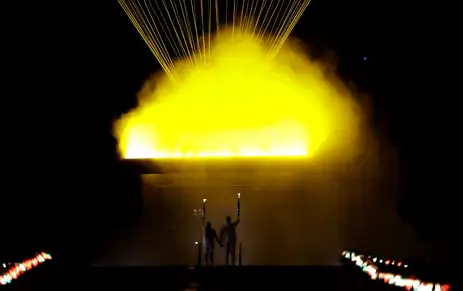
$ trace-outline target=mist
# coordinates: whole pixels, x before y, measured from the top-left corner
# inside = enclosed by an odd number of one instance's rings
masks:
[[[161,168],[163,173],[142,175],[144,207],[142,223],[120,241],[118,256],[108,253],[103,261],[109,264],[163,265],[168,264],[195,264],[197,250],[196,242],[201,241],[199,209],[202,198],[207,198],[207,218],[218,231],[228,215],[236,213],[236,194],[241,193],[242,214],[238,234],[243,246],[243,263],[254,265],[336,265],[342,249],[352,248],[381,255],[400,258],[423,255],[424,248],[416,241],[410,228],[401,221],[396,211],[396,198],[400,185],[396,152],[381,132],[373,130],[369,118],[368,100],[349,89],[337,75],[333,63],[312,59],[303,44],[291,37],[272,60],[267,59],[264,49],[250,39],[228,40],[222,37],[215,40],[210,60],[206,65],[194,66],[184,61],[178,61],[179,77],[175,83],[164,74],[156,74],[146,82],[139,94],[139,106],[120,119],[115,126],[122,156],[134,158],[153,158],[152,163]],[[267,135],[258,135],[260,131],[290,117],[299,129],[286,136],[288,128],[274,128],[277,136],[286,140],[276,146],[299,145],[303,147],[312,142],[313,147],[304,154],[287,157],[275,155],[263,155],[187,156],[189,152],[223,152],[228,145],[257,147],[265,143]],[[218,264],[223,263],[222,251],[217,249]],[[186,133],[196,132],[193,139],[184,138]],[[130,147],[135,155],[127,156]],[[232,128],[235,134],[228,134]]]

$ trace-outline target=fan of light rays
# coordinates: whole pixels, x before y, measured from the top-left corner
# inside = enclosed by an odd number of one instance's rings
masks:
[[[119,0],[120,4],[168,76],[174,80],[177,73],[175,62],[176,58],[186,60],[193,65],[202,65],[206,64],[211,53],[211,36],[220,37],[220,32],[226,30],[231,31],[233,37],[245,36],[252,37],[265,45],[268,49],[268,54],[270,58],[274,57],[279,51],[310,2],[310,0]]]

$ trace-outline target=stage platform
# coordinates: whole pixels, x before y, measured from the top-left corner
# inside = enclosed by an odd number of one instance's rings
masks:
[[[351,171],[359,168],[358,164],[320,158],[316,159],[312,158],[296,157],[241,157],[237,158],[194,158],[190,159],[186,158],[158,159],[126,159],[120,160],[120,166],[126,173],[137,174],[156,174],[179,173],[205,171],[213,173],[216,172],[227,172],[231,171],[244,173],[248,172],[252,173],[264,171],[283,171],[300,172],[315,171],[320,172],[326,170],[341,169]]]

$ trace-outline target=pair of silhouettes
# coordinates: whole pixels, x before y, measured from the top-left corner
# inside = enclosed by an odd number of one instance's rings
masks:
[[[230,260],[232,265],[235,265],[236,259],[236,249],[237,241],[236,228],[240,221],[238,216],[237,221],[232,221],[231,217],[227,216],[226,220],[226,224],[222,227],[220,233],[220,238],[215,230],[212,226],[211,222],[208,221],[203,231],[203,243],[205,259],[206,265],[214,265],[214,257],[215,241],[217,241],[221,247],[225,247],[225,264],[228,265]]]

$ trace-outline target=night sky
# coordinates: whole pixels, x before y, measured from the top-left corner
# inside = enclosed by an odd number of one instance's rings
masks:
[[[90,250],[95,243],[90,239],[116,223],[112,215],[123,210],[124,193],[113,190],[123,188],[114,181],[114,171],[117,160],[116,142],[111,133],[112,120],[136,105],[135,95],[145,80],[161,68],[116,1],[100,0],[51,3],[15,3],[5,5],[2,23],[5,73],[2,79],[4,171],[1,208],[6,210],[5,222],[19,215],[18,221],[9,223],[1,238],[10,249],[1,253],[18,254],[49,246],[65,253],[79,245]],[[374,113],[372,119],[376,127],[386,132],[387,136],[399,150],[404,180],[401,202],[397,209],[407,221],[414,224],[422,237],[447,241],[458,236],[450,222],[458,215],[453,210],[459,191],[453,142],[457,137],[456,94],[447,94],[448,83],[441,81],[454,74],[443,68],[450,66],[440,52],[445,50],[446,42],[430,1],[371,1],[313,0],[292,33],[307,44],[313,57],[322,58],[332,54],[338,60],[338,72],[346,82],[355,83],[359,91],[373,95]],[[123,187],[131,187],[130,180]]]

